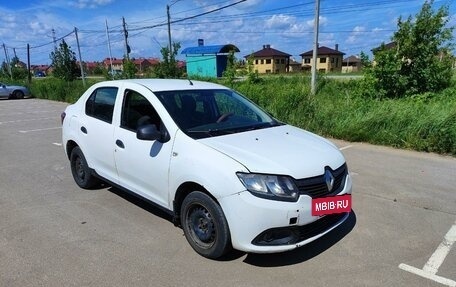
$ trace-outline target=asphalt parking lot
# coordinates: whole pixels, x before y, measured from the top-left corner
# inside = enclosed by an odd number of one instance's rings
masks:
[[[196,254],[187,242],[181,229],[174,227],[167,214],[110,186],[96,190],[82,190],[73,182],[68,162],[61,145],[60,114],[67,104],[35,99],[0,101],[0,286],[276,286],[456,286],[456,210],[456,158],[399,150],[366,144],[335,141],[346,157],[353,179],[353,211],[348,221],[321,239],[294,251],[280,254],[262,255],[235,252],[220,261],[208,260]]]

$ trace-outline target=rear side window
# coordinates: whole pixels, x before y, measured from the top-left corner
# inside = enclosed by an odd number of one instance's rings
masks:
[[[96,118],[109,123],[112,123],[113,112],[118,88],[114,87],[105,87],[97,89],[93,92],[89,98],[86,103],[85,109],[86,115]]]

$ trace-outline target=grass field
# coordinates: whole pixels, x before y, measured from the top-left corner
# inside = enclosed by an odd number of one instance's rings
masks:
[[[309,77],[298,75],[286,76],[262,77],[258,83],[250,83],[246,81],[238,81],[233,84],[233,88],[237,90],[261,106],[280,120],[306,129],[321,135],[351,141],[356,141],[438,153],[456,155],[456,85],[438,94],[426,94],[402,99],[386,100],[373,99],[360,96],[358,80],[337,80],[320,78],[317,96],[312,96],[310,92]],[[54,78],[47,78],[33,81],[30,88],[34,97],[60,101],[75,102],[86,89],[80,81],[67,83]],[[96,80],[88,80],[87,87],[93,84]]]

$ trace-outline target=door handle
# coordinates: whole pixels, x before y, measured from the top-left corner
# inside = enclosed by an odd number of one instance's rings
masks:
[[[116,140],[116,145],[121,148],[124,149],[125,147],[122,141],[120,140]]]
[[[83,126],[79,129],[85,134],[87,134],[87,129]]]

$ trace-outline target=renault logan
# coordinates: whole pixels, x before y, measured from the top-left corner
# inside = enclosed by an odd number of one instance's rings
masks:
[[[172,214],[175,224],[182,227],[185,237],[196,252],[208,258],[217,258],[225,254],[232,248],[246,252],[263,253],[280,252],[297,248],[322,236],[346,220],[351,210],[351,195],[352,183],[344,157],[332,143],[314,134],[278,121],[239,93],[221,85],[199,81],[181,80],[140,79],[101,82],[90,87],[75,104],[68,106],[62,116],[64,149],[68,157],[75,182],[82,188],[91,189],[103,180],[152,202]]]

